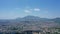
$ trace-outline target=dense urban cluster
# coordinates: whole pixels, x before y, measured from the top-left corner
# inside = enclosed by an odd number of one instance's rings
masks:
[[[48,19],[36,17],[32,16],[28,16],[28,17],[21,18],[10,20],[0,20],[0,34],[60,34],[60,19],[59,18],[53,19]]]

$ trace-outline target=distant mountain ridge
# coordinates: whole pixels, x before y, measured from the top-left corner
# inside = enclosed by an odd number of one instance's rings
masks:
[[[9,22],[15,22],[26,21],[39,21],[43,22],[48,21],[48,22],[53,21],[57,23],[60,23],[60,18],[49,19],[47,18],[41,18],[37,16],[26,16],[22,18],[18,18],[10,20],[0,20],[0,23],[4,23],[5,22],[6,23],[7,22],[11,23]]]
[[[32,16],[28,15],[30,16],[26,16],[22,18],[11,19],[9,20],[5,19],[7,20],[3,19],[0,19],[0,23],[2,21],[16,21],[14,20],[21,21],[41,21],[39,20],[44,21],[60,21],[60,18],[49,19],[47,18],[41,18],[37,16]]]
[[[18,18],[15,20],[26,21],[37,21],[46,20],[50,20],[47,18],[42,18],[35,16],[25,16],[27,17],[19,18],[18,20]]]
[[[21,17],[14,19],[10,19],[10,22],[12,20],[20,20],[18,21],[23,20],[21,21],[26,20],[28,21],[29,20],[36,20],[34,21],[43,20],[47,20],[56,21],[60,21],[60,18],[49,19],[47,18],[41,18],[37,16],[26,16],[22,18],[19,18]],[[6,19],[0,19],[0,21],[9,21],[8,19],[4,20]]]

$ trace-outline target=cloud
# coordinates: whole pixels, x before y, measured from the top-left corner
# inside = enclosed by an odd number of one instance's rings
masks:
[[[25,13],[31,13],[37,11],[35,12],[41,11],[39,10],[41,9],[37,8],[26,7],[24,10]]]
[[[40,11],[40,9],[38,8],[34,8],[34,11]]]
[[[31,13],[31,11],[29,10],[24,10],[25,13]]]

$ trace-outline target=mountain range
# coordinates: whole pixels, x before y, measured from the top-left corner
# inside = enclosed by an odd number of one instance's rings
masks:
[[[44,26],[42,25],[46,26],[56,26],[56,25],[60,26],[60,18],[49,19],[47,18],[42,18],[35,16],[25,16],[27,17],[13,19],[8,20],[2,19],[0,19],[0,25],[5,24],[14,24],[18,23],[23,24],[27,26],[28,26],[28,24],[32,25],[33,23],[36,27],[37,25],[35,24],[38,24],[40,26]],[[41,24],[41,25],[40,25],[40,24]]]

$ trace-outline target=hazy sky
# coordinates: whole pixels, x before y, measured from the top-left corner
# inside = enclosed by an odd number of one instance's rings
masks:
[[[0,0],[0,19],[13,19],[19,17],[23,17],[28,15],[32,15],[37,16],[44,18],[51,18],[60,17],[60,0]]]

